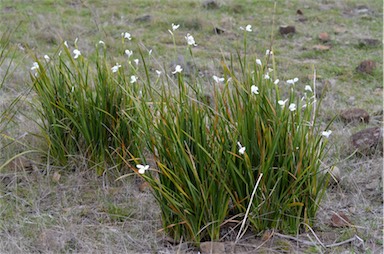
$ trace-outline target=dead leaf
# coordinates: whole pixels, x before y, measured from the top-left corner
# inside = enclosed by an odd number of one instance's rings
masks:
[[[343,212],[339,212],[337,213],[333,213],[332,217],[331,218],[331,226],[336,227],[338,228],[343,227],[351,226],[351,224],[349,219]]]
[[[313,47],[314,50],[323,51],[327,51],[332,47],[328,45],[316,45],[314,46]]]

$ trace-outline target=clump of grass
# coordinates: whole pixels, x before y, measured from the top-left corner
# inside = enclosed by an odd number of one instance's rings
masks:
[[[248,219],[255,232],[271,228],[291,233],[297,232],[304,225],[312,225],[320,201],[326,186],[326,177],[320,173],[320,163],[324,155],[326,141],[322,135],[330,134],[317,128],[317,118],[319,105],[313,92],[314,87],[308,87],[301,93],[303,97],[299,99],[295,88],[296,79],[288,81],[290,85],[287,98],[281,98],[279,85],[269,77],[270,71],[268,62],[272,55],[267,56],[262,65],[260,60],[247,63],[246,52],[243,58],[239,53],[236,61],[232,59],[229,64],[222,63],[224,78],[214,77],[215,83],[213,96],[207,99],[203,83],[210,82],[200,80],[197,75],[188,80],[184,79],[182,70],[176,68],[176,81],[170,78],[165,78],[160,89],[154,89],[151,84],[147,84],[146,89],[150,103],[141,103],[142,130],[147,140],[147,146],[154,157],[157,168],[146,173],[147,167],[139,166],[145,180],[149,182],[161,209],[164,228],[174,239],[198,242],[208,240],[216,241],[220,239],[220,229],[233,215],[241,219]],[[252,192],[256,193],[252,200]]]
[[[38,112],[39,124],[42,130],[42,135],[49,147],[49,154],[57,159],[59,163],[65,165],[72,155],[84,154],[96,168],[99,174],[103,172],[109,163],[118,163],[121,154],[128,157],[140,150],[140,140],[133,137],[136,135],[135,129],[136,123],[132,120],[136,114],[131,99],[139,96],[139,89],[136,83],[131,83],[127,80],[127,76],[134,73],[134,69],[128,68],[128,74],[124,72],[124,68],[117,64],[113,67],[109,66],[104,44],[98,44],[94,60],[87,60],[76,47],[72,53],[67,46],[63,46],[60,52],[51,59],[47,55],[43,61],[36,60],[33,67],[35,74],[32,74],[33,88],[37,95],[38,106],[36,107]]]

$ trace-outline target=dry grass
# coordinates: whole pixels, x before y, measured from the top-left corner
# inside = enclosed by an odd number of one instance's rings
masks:
[[[133,177],[116,182],[117,172],[111,167],[103,177],[96,176],[93,169],[84,168],[81,156],[73,159],[74,163],[64,168],[57,168],[37,156],[29,156],[34,162],[10,166],[0,172],[0,253],[172,253],[197,251],[186,244],[174,245],[159,231],[161,226],[158,208],[149,192],[139,192],[138,180]],[[218,41],[224,52],[232,48],[239,39],[238,27],[251,23],[256,28],[255,37],[250,40],[251,49],[262,55],[268,46],[272,20],[273,4],[266,2],[254,8],[250,1],[218,1],[221,9],[209,11],[200,7],[200,1],[133,1],[130,6],[118,0],[110,1],[106,4],[101,1],[63,1],[59,4],[52,1],[40,1],[37,6],[19,1],[6,1],[0,2],[0,21],[13,28],[22,22],[12,39],[12,43],[17,49],[17,70],[0,93],[0,110],[4,110],[14,98],[28,90],[25,84],[32,59],[29,55],[35,53],[39,56],[53,53],[62,38],[72,42],[77,36],[84,51],[91,51],[98,40],[103,39],[113,52],[122,31],[130,31],[159,56],[159,60],[168,63],[174,60],[171,38],[167,32],[171,23],[182,23],[178,43],[183,45],[185,32],[192,32],[198,44],[199,66],[208,76],[214,74],[213,57],[219,56]],[[298,34],[285,38],[275,33],[274,49],[278,60],[279,78],[286,79],[298,76],[303,85],[311,82],[308,76],[312,74],[312,66],[316,65],[319,85],[329,84],[329,90],[324,99],[323,119],[325,124],[338,112],[350,106],[366,108],[370,115],[382,109],[382,47],[358,47],[358,41],[363,38],[379,39],[382,46],[382,1],[322,1],[316,2],[301,0],[278,4],[275,27],[284,24],[295,24]],[[339,184],[330,188],[320,208],[314,231],[323,243],[330,244],[348,239],[356,235],[364,240],[364,247],[354,242],[327,249],[322,248],[312,233],[302,234],[296,237],[317,244],[312,246],[276,236],[264,242],[262,237],[249,233],[234,247],[230,242],[225,245],[229,253],[252,253],[256,252],[275,253],[297,252],[332,253],[352,252],[359,253],[383,253],[383,205],[382,180],[383,158],[379,150],[370,155],[352,155],[349,146],[349,136],[366,125],[346,125],[336,120],[332,126],[333,132],[329,158],[325,163],[329,165],[336,164],[341,171],[341,180]],[[33,100],[33,95],[29,94],[19,108],[19,112],[6,134],[30,146],[39,146],[39,142],[32,134],[22,135],[27,132],[38,132],[28,119],[31,111],[28,102]],[[325,52],[317,52],[310,49],[317,44],[317,33],[327,31],[332,37],[332,50]],[[331,214],[342,211],[349,216],[353,226],[345,228],[331,228],[330,223]],[[355,74],[354,70],[360,60],[373,59],[379,66],[372,75]],[[9,142],[1,139],[1,162],[29,148],[22,145],[5,146]],[[301,9],[307,18],[306,22],[297,22],[296,9]],[[223,27],[227,31],[222,35],[211,34],[214,26]],[[135,19],[147,14],[153,18],[148,22],[135,22]],[[382,115],[367,126],[383,126]],[[367,13],[356,13],[362,5],[368,8]],[[192,18],[190,9],[197,10]]]

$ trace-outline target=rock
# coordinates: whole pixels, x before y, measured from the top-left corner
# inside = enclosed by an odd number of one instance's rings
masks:
[[[303,14],[302,10],[298,9],[296,12],[297,15],[303,15]]]
[[[147,14],[147,15],[142,16],[135,19],[134,22],[148,22],[152,20],[152,16]]]
[[[207,0],[203,2],[203,7],[207,9],[218,9],[219,7],[219,6],[216,1],[212,0]]]
[[[224,243],[220,242],[204,242],[200,243],[200,249],[202,254],[221,254],[226,253],[225,251],[225,247]]]
[[[352,135],[350,139],[351,140],[351,144],[353,148],[364,154],[367,154],[375,151],[376,148],[379,148],[382,153],[383,147],[382,148],[383,136],[383,130],[379,127],[371,127],[358,132]]]
[[[351,224],[349,219],[343,212],[339,212],[337,213],[333,213],[333,215],[331,217],[331,226],[336,227],[344,227],[351,226]]]
[[[224,33],[226,31],[224,29],[217,27],[215,27],[213,31],[214,31],[214,33],[219,35]]]
[[[326,43],[324,42],[328,42],[330,41],[330,37],[328,33],[324,32],[323,32],[321,33],[320,33],[318,37],[320,41]]]
[[[376,67],[376,63],[374,61],[370,60],[365,60],[360,63],[358,67],[356,67],[356,71],[361,73],[372,74]]]
[[[334,184],[338,184],[340,182],[341,178],[341,173],[339,168],[335,166],[332,166],[332,167],[328,169],[328,174],[330,175],[330,179],[329,184],[334,185]]]
[[[280,26],[279,31],[281,35],[285,35],[297,33],[296,32],[295,26]]]
[[[359,40],[358,47],[362,48],[365,47],[376,47],[380,45],[380,41],[376,39],[364,38],[366,39],[363,39]]]
[[[340,115],[341,120],[345,123],[349,123],[358,122],[369,123],[370,117],[369,113],[363,109],[357,108],[350,108],[352,109],[348,109],[341,112]]]

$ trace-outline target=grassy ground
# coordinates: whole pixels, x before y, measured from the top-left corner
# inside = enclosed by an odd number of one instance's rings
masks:
[[[355,0],[333,1],[279,1],[275,10],[273,1],[216,1],[219,8],[205,8],[202,1],[132,1],[128,4],[121,0],[101,1],[38,1],[34,3],[18,0],[11,1],[3,0],[0,4],[0,21],[2,34],[7,28],[15,29],[10,42],[16,47],[15,71],[0,92],[0,107],[3,111],[15,97],[28,90],[28,74],[35,54],[41,58],[44,54],[53,55],[62,40],[67,40],[71,46],[78,37],[78,45],[83,54],[90,54],[99,40],[105,41],[111,54],[118,56],[122,32],[131,32],[135,42],[145,45],[166,68],[171,69],[171,63],[186,53],[184,36],[189,32],[194,36],[197,44],[194,53],[199,70],[208,77],[220,73],[217,68],[221,55],[227,57],[236,47],[241,48],[243,33],[239,30],[240,26],[252,25],[253,31],[248,37],[249,50],[261,57],[270,46],[273,38],[273,49],[277,62],[278,79],[285,80],[298,77],[302,88],[307,84],[312,84],[311,77],[315,67],[318,76],[317,85],[322,86],[329,85],[324,98],[322,117],[324,124],[344,109],[352,107],[362,107],[372,115],[382,110],[383,54],[382,48],[383,10],[382,1]],[[194,251],[186,245],[171,245],[163,234],[156,231],[161,227],[158,210],[150,193],[138,191],[140,182],[136,179],[125,179],[116,183],[117,172],[110,170],[103,176],[97,177],[92,169],[84,168],[80,154],[76,162],[64,168],[56,168],[34,156],[21,163],[15,163],[0,172],[0,253],[28,253],[32,252],[53,253],[172,253],[178,251]],[[335,187],[330,188],[320,209],[314,232],[324,243],[329,244],[346,240],[357,234],[364,242],[364,247],[358,241],[327,249],[318,243],[314,246],[276,237],[261,246],[261,238],[249,234],[237,247],[225,246],[239,253],[252,253],[257,248],[266,252],[332,252],[382,253],[383,249],[382,232],[383,225],[382,196],[382,154],[378,151],[372,155],[351,155],[348,140],[352,133],[369,126],[382,126],[382,115],[367,124],[347,125],[337,120],[332,124],[332,134],[328,164],[336,163],[341,172],[341,183]],[[33,135],[37,130],[27,118],[32,116],[28,102],[33,100],[33,94],[27,94],[7,134],[31,146],[38,146],[39,142]],[[348,215],[353,226],[344,228],[334,228],[330,226],[330,218],[334,212],[341,211]],[[2,161],[16,153],[28,149],[21,145],[6,146],[6,142],[1,140]],[[370,59],[376,61],[377,67],[371,75],[354,71],[361,61]],[[282,25],[295,25],[296,34],[285,36],[279,35],[278,28]],[[172,38],[167,30],[171,28],[171,23],[180,24],[180,28],[175,32],[177,53],[174,49]],[[324,43],[317,38],[321,32],[328,32],[331,41]],[[364,45],[363,39],[377,39],[378,45]],[[311,233],[299,237],[315,243],[315,236]],[[330,50],[315,50],[316,45],[330,46]],[[224,34],[215,34],[214,27],[223,28]],[[296,10],[301,10],[304,15],[298,15]],[[117,58],[111,59],[111,63],[117,62]]]

